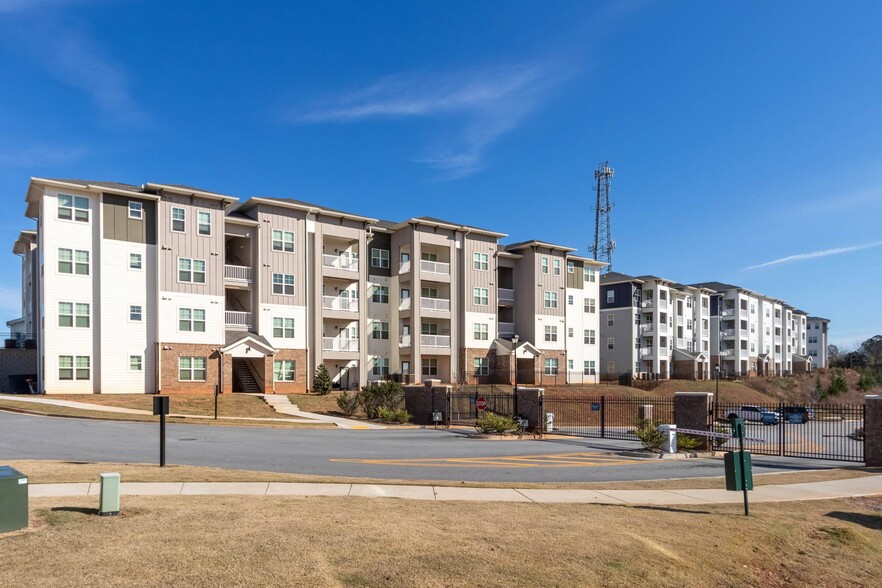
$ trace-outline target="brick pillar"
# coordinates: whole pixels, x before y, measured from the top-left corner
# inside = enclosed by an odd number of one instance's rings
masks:
[[[865,452],[864,459],[865,465],[871,467],[878,467],[882,466],[882,395],[865,395],[864,444]]]
[[[703,430],[711,430],[712,420],[712,411],[713,393],[707,392],[675,392],[674,405],[675,425],[679,428]],[[712,448],[712,439],[707,437],[699,437],[703,442],[701,449],[707,450]]]
[[[446,420],[450,418],[447,400],[447,394],[451,386],[435,386],[431,388],[420,385],[404,386],[405,392],[405,408],[412,416],[411,423],[419,425],[431,425],[430,412],[434,410],[443,412]]]
[[[517,406],[517,413],[528,420],[530,427],[540,426],[544,426],[544,416],[542,406],[542,398],[544,395],[544,389],[540,388],[520,387],[519,385],[516,396]]]
[[[223,387],[220,392],[224,394],[233,393],[233,379],[232,356],[224,354],[220,354],[220,359],[223,371],[222,379]]]

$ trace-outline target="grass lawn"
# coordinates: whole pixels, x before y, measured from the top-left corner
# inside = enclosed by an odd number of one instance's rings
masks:
[[[332,414],[335,416],[345,416],[340,410],[337,404],[337,398],[343,393],[340,391],[334,391],[326,395],[308,394],[289,394],[288,397],[291,403],[296,405],[303,411],[321,414]],[[364,416],[359,410],[352,418],[359,418]],[[351,391],[350,394],[355,394],[355,391]]]
[[[0,585],[7,586],[294,586],[781,586],[873,586],[882,578],[882,497],[754,505],[749,519],[742,516],[738,505],[665,508],[620,506],[429,502],[382,499],[266,497],[175,497],[124,497],[120,517],[96,517],[97,497],[31,500],[31,531],[0,538]]]

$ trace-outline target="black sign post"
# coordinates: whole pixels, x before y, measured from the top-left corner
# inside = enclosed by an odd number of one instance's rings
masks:
[[[153,401],[153,415],[160,415],[160,467],[165,467],[165,457],[166,453],[165,448],[165,417],[169,412],[169,396],[154,396]]]
[[[214,388],[214,420],[218,420],[218,402],[219,386],[216,384]]]

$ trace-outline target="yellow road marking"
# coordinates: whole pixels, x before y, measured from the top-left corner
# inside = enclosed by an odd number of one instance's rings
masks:
[[[620,456],[588,453],[566,453],[562,454],[528,455],[488,457],[413,458],[397,459],[349,459],[339,458],[331,459],[332,462],[409,467],[506,468],[546,468],[591,467],[647,463],[647,460],[624,458]]]

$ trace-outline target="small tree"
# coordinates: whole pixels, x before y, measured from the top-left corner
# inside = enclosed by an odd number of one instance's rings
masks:
[[[321,363],[316,370],[314,380],[314,387],[313,389],[314,393],[321,395],[326,395],[331,392],[333,384],[329,373],[326,367]]]
[[[828,388],[827,392],[829,396],[838,396],[843,393],[847,392],[848,388],[848,384],[844,378],[841,374],[836,374],[832,377],[830,386]]]
[[[810,394],[811,400],[815,403],[820,403],[824,401],[827,396],[827,392],[825,388],[821,384],[820,376],[817,376],[815,386]]]
[[[871,370],[866,369],[861,372],[860,378],[858,383],[858,387],[861,391],[866,392],[872,389],[877,383],[875,375]]]

